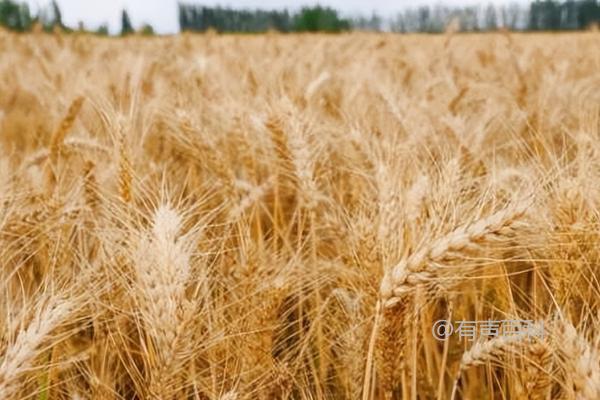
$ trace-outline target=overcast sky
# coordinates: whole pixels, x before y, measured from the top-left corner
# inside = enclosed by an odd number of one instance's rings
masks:
[[[111,32],[117,32],[120,27],[120,13],[123,8],[127,9],[133,24],[137,27],[143,23],[150,23],[158,33],[173,33],[178,31],[177,10],[177,0],[57,0],[62,12],[63,21],[66,25],[76,27],[79,21],[83,21],[87,28],[95,28],[103,23],[107,23]],[[332,0],[322,0],[318,1],[304,0],[297,1],[285,0],[207,0],[201,1],[187,0],[186,3],[200,3],[204,5],[216,5],[229,6],[237,8],[290,9],[297,9],[301,5],[311,5],[318,4],[331,6],[346,14],[370,14],[374,11],[383,16],[395,13],[407,7],[417,4],[432,4],[439,3],[451,5],[477,4],[479,0]],[[33,12],[40,6],[46,6],[50,0],[26,0]],[[486,4],[491,2],[496,4],[511,1],[509,0],[481,0]],[[522,2],[527,0],[518,0]]]

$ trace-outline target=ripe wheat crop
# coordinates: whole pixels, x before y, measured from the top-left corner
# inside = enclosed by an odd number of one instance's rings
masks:
[[[0,399],[366,399],[600,399],[600,35],[596,32],[553,34],[508,33],[423,35],[349,34],[182,35],[163,37],[104,38],[56,33],[0,34]],[[433,335],[437,321],[529,321],[544,330],[540,337]]]

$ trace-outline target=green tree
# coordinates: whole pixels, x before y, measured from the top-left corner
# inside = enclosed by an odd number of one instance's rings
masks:
[[[314,7],[303,7],[294,19],[294,31],[305,31],[314,32],[318,31],[333,32],[338,32],[350,29],[350,23],[348,20],[340,18],[334,9],[327,7],[316,6]]]
[[[125,35],[133,33],[134,31],[130,18],[126,10],[124,9],[123,8],[121,15],[121,35]]]
[[[530,4],[529,29],[532,30],[558,30],[561,26],[561,9],[559,4],[552,0],[546,0],[542,1],[536,0]]]
[[[498,26],[497,19],[497,15],[495,6],[491,4],[489,4],[486,9],[485,12],[485,29],[490,30],[496,30]]]
[[[0,0],[0,25],[4,26],[12,30],[23,32],[30,29],[32,25],[32,18],[27,4],[19,4],[10,0]]]
[[[139,30],[139,32],[143,35],[147,36],[151,36],[155,34],[154,28],[153,28],[151,24],[147,23],[144,23]]]
[[[580,29],[585,29],[594,23],[600,23],[600,4],[595,0],[583,0],[578,3],[577,24]]]
[[[97,28],[95,32],[97,35],[104,36],[108,36],[109,32],[108,25],[106,24],[102,24]]]
[[[62,29],[66,29],[62,21],[62,14],[59,6],[56,1],[52,1],[48,7],[41,7],[35,19],[43,26],[44,30],[48,32],[52,31],[54,27],[58,27]]]
[[[51,8],[53,17],[52,18],[52,25],[54,26],[58,26],[62,28],[64,28],[64,26],[62,20],[62,14],[59,6],[55,0],[51,1]]]

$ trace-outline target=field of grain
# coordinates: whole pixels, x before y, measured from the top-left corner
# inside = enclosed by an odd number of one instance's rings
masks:
[[[404,35],[353,33],[338,35],[182,35],[170,37],[98,38],[86,35],[42,34],[19,35],[2,32],[0,36],[0,399],[559,399],[598,400],[600,396],[600,38],[599,32],[563,34],[486,34]],[[492,334],[433,336],[437,321],[526,321],[543,335]]]

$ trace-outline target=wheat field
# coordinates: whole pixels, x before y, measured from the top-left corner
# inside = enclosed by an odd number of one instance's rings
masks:
[[[600,34],[596,32],[553,34],[512,33],[420,35],[352,33],[343,34],[185,35],[162,37],[101,38],[82,34],[16,34],[0,32],[0,399],[437,399],[600,399]],[[543,335],[434,335],[437,321],[527,321]]]

